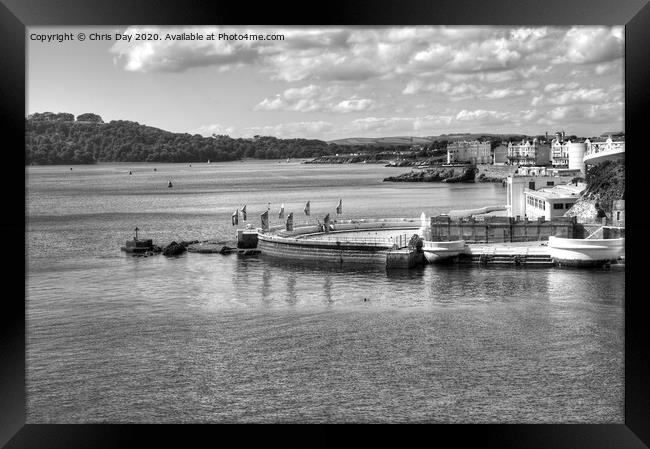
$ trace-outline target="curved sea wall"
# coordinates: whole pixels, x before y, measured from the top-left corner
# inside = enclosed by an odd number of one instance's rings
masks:
[[[260,233],[258,237],[258,248],[263,256],[286,259],[294,261],[306,261],[339,264],[386,264],[387,253],[392,250],[397,249],[400,245],[405,246],[410,236],[418,230],[421,224],[419,219],[401,219],[397,221],[350,220],[331,224],[328,233],[322,231],[322,226],[302,226],[291,231],[283,230],[276,230],[266,233]],[[378,238],[363,236],[368,231],[394,231],[397,235],[404,231],[404,239],[392,241],[388,238]],[[358,231],[359,235],[355,236]]]

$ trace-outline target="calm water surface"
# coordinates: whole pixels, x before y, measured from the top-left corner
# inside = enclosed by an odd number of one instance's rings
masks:
[[[399,273],[371,267],[352,269],[299,265],[235,255],[187,254],[177,257],[131,258],[118,250],[135,227],[158,243],[195,239],[233,239],[232,212],[246,203],[249,219],[255,226],[270,201],[275,224],[280,202],[299,219],[306,201],[311,200],[312,219],[334,212],[339,198],[343,198],[344,217],[411,217],[504,203],[505,189],[498,184],[382,183],[380,179],[406,170],[372,165],[314,165],[267,161],[211,164],[127,164],[27,168],[27,413],[29,422],[73,423],[148,422],[565,422],[623,423],[623,335],[624,271],[619,269],[585,270],[433,266]]]

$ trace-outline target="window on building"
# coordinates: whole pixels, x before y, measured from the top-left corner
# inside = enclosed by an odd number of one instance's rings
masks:
[[[548,186],[554,186],[554,181],[547,181],[546,184]]]
[[[561,203],[555,203],[554,202],[553,207],[554,210],[563,209],[563,204]]]
[[[617,211],[616,216],[616,220],[619,221],[620,219],[620,211]]]
[[[570,209],[572,207],[572,203],[566,203],[565,206],[566,209]]]
[[[547,203],[543,202],[542,203],[542,209],[545,210],[545,204]]]
[[[529,182],[529,189],[534,190],[535,190],[535,182]]]

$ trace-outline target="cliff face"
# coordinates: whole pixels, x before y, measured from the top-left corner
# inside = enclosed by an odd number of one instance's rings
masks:
[[[594,199],[589,199],[582,197],[563,215],[567,217],[576,217],[579,223],[596,223],[600,222],[602,218],[606,216],[606,213],[600,205],[598,201]]]
[[[517,170],[517,166],[507,165],[494,165],[482,164],[477,166],[478,171],[476,180],[479,182],[497,182],[501,183],[509,176],[513,176]]]
[[[385,182],[474,182],[476,170],[474,167],[441,167],[417,171],[413,171],[392,177],[388,177],[383,180]]]
[[[566,212],[564,216],[576,216],[579,223],[589,223],[600,222],[603,217],[611,217],[612,207],[613,201],[623,199],[625,194],[625,166],[623,161],[607,161],[590,168],[587,173],[585,179],[587,187],[573,207]]]

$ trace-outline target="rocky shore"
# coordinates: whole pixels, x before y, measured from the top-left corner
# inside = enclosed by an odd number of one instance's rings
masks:
[[[305,161],[302,163],[309,164],[337,164],[360,163],[378,163],[385,164],[390,161],[383,159],[375,159],[369,155],[344,155],[342,156],[321,156],[309,161]]]
[[[383,180],[385,182],[444,182],[448,183],[461,182],[474,182],[476,173],[476,167],[442,167],[438,168],[431,168],[418,171],[413,171],[396,176],[388,177]]]

